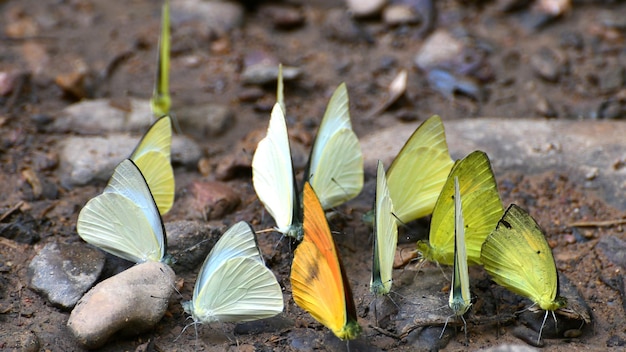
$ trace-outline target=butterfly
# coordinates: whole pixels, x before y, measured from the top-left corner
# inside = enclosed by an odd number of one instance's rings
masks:
[[[341,84],[331,97],[312,148],[305,176],[319,195],[324,210],[335,207],[353,198],[360,193],[363,185],[363,158],[358,139],[351,127],[349,112],[347,89],[345,84]],[[279,75],[279,88],[278,101],[272,110],[266,137],[259,142],[252,161],[253,186],[259,198],[275,221],[277,231],[300,240],[302,236],[302,211],[292,161],[287,131],[282,90],[282,79]]]
[[[449,175],[435,206],[430,226],[429,241],[418,241],[417,248],[424,259],[447,265],[452,265],[454,261],[454,198],[454,178],[458,178],[462,200],[463,213],[465,226],[465,240],[469,264],[481,264],[480,254],[482,243],[491,232],[504,212],[491,166],[487,155],[481,151],[475,151],[456,163]]]
[[[559,295],[559,284],[557,271],[552,252],[545,238],[543,231],[532,217],[524,210],[512,203],[497,224],[496,228],[487,238],[482,247],[481,258],[485,269],[492,277],[495,282],[513,292],[528,298],[542,309],[546,311],[537,342],[540,342],[542,331],[549,311],[551,311],[555,320],[554,311],[567,305],[567,299]]]
[[[116,168],[103,193],[91,199],[80,211],[77,223],[77,231],[80,237],[87,242],[105,251],[124,259],[137,263],[148,261],[167,261],[166,251],[167,241],[162,220],[147,183],[137,165],[131,159],[124,159]]]
[[[162,215],[166,214],[171,208],[174,201],[175,185],[173,169],[171,165],[171,146],[172,134],[171,119],[168,115],[158,118],[142,138],[129,158],[138,166],[145,178],[159,210]]]
[[[453,163],[448,151],[443,124],[440,116],[434,115],[422,123],[412,134],[396,157],[387,171],[387,181],[391,198],[393,202],[397,219],[403,224],[431,214],[437,199],[452,167]]]
[[[152,97],[150,101],[151,110],[155,116],[161,116],[170,114],[171,104],[171,98],[169,94],[169,81],[170,59],[170,47],[171,43],[170,38],[170,25],[169,2],[170,1],[166,0],[163,5],[162,10],[162,15],[161,32],[159,40],[158,53],[157,70],[156,81]]]
[[[319,322],[328,328],[339,338],[343,340],[351,340],[356,338],[362,330],[357,321],[356,310],[351,289],[329,228],[322,206],[309,182],[304,184],[303,197],[303,205],[304,209],[303,228],[304,235],[302,241],[295,250],[291,271],[292,294],[296,304],[309,313]]]
[[[469,278],[465,240],[465,236],[464,232],[465,228],[460,190],[458,177],[454,177],[454,221],[455,225],[454,236],[455,241],[454,254],[453,273],[449,301],[449,305],[455,316],[460,317],[464,323],[465,339],[467,342],[467,325],[463,315],[467,312],[471,305],[471,300],[469,286]],[[440,337],[443,336],[448,320],[447,318]]]
[[[235,224],[224,233],[215,245],[205,260],[199,273],[195,286],[192,300],[183,303],[184,310],[193,317],[194,322],[208,323],[215,322],[243,322],[272,317],[283,311],[283,297],[281,288],[271,270],[266,267],[259,250],[253,230],[249,224],[243,221]]]
[[[378,296],[388,294],[392,286],[392,280],[393,262],[398,239],[398,226],[396,218],[394,216],[394,207],[390,196],[384,169],[382,163],[378,160],[377,169],[377,177],[375,207],[374,235],[372,276],[370,284],[370,291]]]

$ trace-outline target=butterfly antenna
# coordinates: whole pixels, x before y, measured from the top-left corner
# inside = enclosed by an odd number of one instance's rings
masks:
[[[440,334],[439,339],[441,339],[442,338],[447,326],[449,320],[452,316],[452,315],[447,317],[443,328]]]
[[[546,311],[544,317],[539,333],[539,335],[537,341],[537,345],[541,344],[540,343],[541,338],[542,334],[542,331],[545,325],[545,323],[547,319],[549,313],[550,312]]]

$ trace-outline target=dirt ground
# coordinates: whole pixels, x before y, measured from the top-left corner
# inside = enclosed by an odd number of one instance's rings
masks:
[[[240,77],[249,53],[262,50],[283,63],[302,68],[303,76],[285,86],[290,131],[306,142],[313,136],[330,94],[341,81],[348,84],[354,128],[359,137],[407,120],[422,120],[436,112],[446,121],[484,116],[508,118],[545,117],[587,119],[618,118],[624,114],[624,17],[626,5],[618,1],[577,1],[562,17],[540,22],[532,4],[510,12],[501,11],[503,4],[525,1],[438,1],[432,29],[419,24],[388,27],[379,16],[357,22],[360,31],[347,41],[328,33],[329,28],[345,22],[328,19],[340,6],[331,1],[291,1],[246,5],[245,24],[229,33],[208,33],[195,25],[172,29],[173,50],[171,80],[174,109],[210,102],[225,104],[235,112],[237,122],[224,134],[195,140],[201,145],[209,170],[215,170],[244,136],[266,128],[276,86],[244,86]],[[13,91],[0,96],[0,325],[0,350],[81,351],[65,325],[70,313],[54,307],[28,288],[27,266],[35,254],[49,241],[79,242],[75,227],[78,212],[88,199],[101,191],[103,183],[69,189],[59,183],[57,142],[67,136],[47,133],[42,126],[64,107],[80,99],[102,97],[122,100],[127,97],[151,97],[160,19],[160,1],[113,2],[100,0],[78,0],[47,2],[32,0],[1,0],[0,71],[19,73]],[[604,350],[626,346],[625,315],[619,269],[603,258],[594,247],[602,236],[625,238],[622,225],[577,228],[569,225],[576,221],[621,219],[624,209],[614,209],[558,171],[530,176],[495,169],[504,205],[514,202],[526,208],[545,229],[559,269],[580,292],[592,312],[593,323],[583,327],[581,337],[546,340],[546,350]],[[169,311],[155,329],[142,335],[114,339],[102,351],[341,350],[347,347],[296,306],[290,295],[289,273],[291,254],[289,243],[275,234],[263,234],[258,237],[268,263],[285,289],[284,325],[252,334],[237,333],[245,329],[226,324],[200,327],[197,338],[192,328],[180,334],[188,322],[179,302],[190,299],[196,273],[181,273],[182,291],[171,298]],[[373,328],[369,284],[371,257],[370,231],[361,221],[361,215],[370,209],[374,188],[374,170],[367,170],[365,189],[360,197],[339,208],[330,221],[352,285],[363,336],[351,345],[352,350],[416,350],[391,324],[389,335]],[[428,34],[443,28],[462,38],[480,70],[467,76],[483,91],[478,97],[469,92],[445,96],[430,88],[425,74],[412,63]],[[481,349],[505,343],[524,343],[511,333],[520,320],[478,325],[468,316],[469,347],[463,346],[463,333],[453,335],[445,350]],[[216,226],[240,220],[251,221],[257,230],[271,226],[271,221],[255,197],[248,169],[225,182],[240,194],[243,203],[231,214],[210,222]],[[402,68],[410,71],[406,95],[379,118],[368,118],[368,114],[384,102],[389,83]],[[555,79],[539,78],[536,61],[546,47],[556,51],[556,66],[560,71]],[[213,180],[216,176],[202,174],[197,168],[176,168],[177,196],[194,180]],[[277,25],[276,8],[294,10],[303,16],[302,23],[285,30]],[[41,197],[35,198],[23,170],[34,170],[48,191]],[[84,80],[79,91],[63,90],[58,83],[78,72]],[[427,264],[424,272],[439,276],[436,285],[445,301],[447,281]],[[470,275],[484,287],[471,287],[476,293],[485,289],[486,275],[480,268]],[[178,211],[165,217],[165,222],[186,218]],[[614,87],[609,79],[617,72],[623,80]],[[475,316],[485,312],[475,306]]]

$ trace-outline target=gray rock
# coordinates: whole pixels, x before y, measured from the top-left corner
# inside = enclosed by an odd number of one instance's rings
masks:
[[[449,62],[454,58],[458,57],[462,54],[464,46],[463,43],[449,32],[445,30],[437,30],[429,36],[419,50],[414,60],[417,67],[425,71],[427,71],[444,63]]]
[[[94,180],[104,181],[108,180],[117,164],[131,154],[141,137],[137,136],[133,137],[125,134],[112,134],[105,137],[86,137],[76,136],[67,138],[60,143],[60,172],[63,183],[71,187],[88,184]],[[192,140],[185,136],[174,135],[172,139],[172,162],[187,165],[196,164],[202,153],[200,147]]]
[[[214,1],[192,0],[181,0],[176,2],[176,6],[172,6],[172,19],[177,22],[192,19],[198,19],[210,29],[219,33],[225,33],[241,26],[244,19],[244,8],[238,3],[227,1]]]
[[[383,11],[383,20],[387,25],[394,26],[405,24],[411,24],[420,22],[420,17],[418,13],[413,9],[413,7],[407,4],[393,4],[386,7]]]
[[[176,272],[181,273],[193,271],[202,263],[220,236],[222,232],[220,228],[213,227],[203,222],[195,221],[177,221],[173,222],[169,222],[165,224],[168,242],[168,253],[173,257],[175,261],[172,265]]]
[[[133,130],[145,130],[154,122],[154,118],[151,112],[149,101],[136,99],[130,99],[130,104],[129,111],[115,106],[107,99],[98,99],[96,100],[85,100],[71,105],[64,109],[61,113],[50,126],[50,130],[54,132],[74,132],[88,134],[99,134],[103,132],[117,132]]]
[[[492,347],[485,349],[480,350],[478,351],[489,352],[536,352],[540,351],[539,349],[525,345],[509,344],[503,344],[501,345]]]
[[[356,17],[368,17],[373,16],[379,14],[387,2],[386,0],[346,0],[346,3],[350,12]]]
[[[444,122],[447,139],[453,158],[460,158],[477,149],[485,151],[489,156],[496,175],[511,171],[535,174],[556,170],[568,175],[571,182],[592,188],[610,204],[622,210],[626,210],[626,190],[623,186],[626,168],[617,166],[623,158],[623,137],[626,133],[626,124],[612,121],[581,121],[528,119],[518,120],[509,120],[493,118],[467,119]],[[364,153],[365,167],[373,173],[378,159],[389,165],[410,135],[421,122],[399,125],[386,129],[377,131],[361,139],[361,146]],[[586,180],[589,168],[597,168],[599,174],[592,180]]]
[[[44,295],[53,305],[72,309],[82,296],[97,280],[104,266],[105,258],[101,251],[83,244],[58,244],[53,242],[46,245],[32,260],[28,268],[30,278],[30,288]]]
[[[169,298],[174,290],[175,273],[167,264],[152,262],[146,262],[137,265],[98,284],[85,295],[78,303],[72,312],[67,324],[79,343],[87,348],[97,348],[103,345],[113,334],[132,335],[143,332],[153,327],[163,316],[168,306]]]
[[[228,128],[234,124],[235,116],[231,110],[227,106],[213,103],[196,106],[190,106],[179,109],[177,115],[181,124],[181,127],[184,131],[200,139],[204,139],[208,137],[220,135],[225,132]]]

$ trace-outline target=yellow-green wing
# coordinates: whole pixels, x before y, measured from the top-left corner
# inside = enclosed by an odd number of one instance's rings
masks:
[[[454,261],[453,274],[449,300],[449,306],[457,316],[462,316],[468,310],[471,305],[471,300],[469,286],[469,279],[464,229],[464,221],[461,198],[458,177],[454,177],[454,186],[455,190],[454,197],[455,241]]]
[[[171,208],[174,202],[175,186],[174,176],[170,158],[172,133],[171,120],[169,116],[163,116],[154,123],[142,138],[130,157],[135,163],[141,171],[146,180],[161,215],[166,214]]]
[[[385,173],[382,163],[378,160],[377,171],[377,181],[375,206],[374,240],[373,247],[373,260],[372,277],[370,285],[371,292],[378,296],[388,294],[392,286],[392,275],[394,258],[398,237],[398,232],[397,221],[393,214],[394,210],[392,202],[387,185]]]
[[[492,277],[496,283],[516,293],[532,300],[545,310],[555,310],[565,305],[565,301],[562,297],[558,297],[558,277],[552,252],[541,229],[534,219],[525,211],[512,203],[506,211],[493,233],[488,236],[482,247],[482,261],[485,269]]]
[[[439,116],[434,115],[420,125],[408,140],[394,160],[387,172],[387,179],[391,196],[393,200],[397,218],[404,224],[414,220],[431,214],[437,199],[452,167],[453,163],[448,151],[443,124]]]
[[[422,241],[418,241],[418,249],[425,259],[447,265],[453,265],[454,249],[454,198],[454,178],[458,177],[462,199],[463,214],[465,226],[465,240],[469,264],[481,264],[480,255],[482,243],[495,227],[504,212],[499,195],[494,175],[487,155],[481,151],[475,151],[456,163],[451,172],[444,186],[438,199],[433,213],[428,243]]]
[[[363,157],[358,139],[351,126],[349,111],[348,92],[344,82],[335,91],[330,100],[320,126],[310,155],[307,178],[318,196],[324,210],[338,206],[358,195],[363,187]]]
[[[154,91],[150,103],[153,114],[158,117],[165,115],[170,114],[171,104],[171,98],[169,94],[169,80],[170,58],[170,25],[169,2],[170,1],[166,0],[163,5],[162,12],[162,16],[161,33],[159,41],[159,49],[157,67],[157,74]]]

